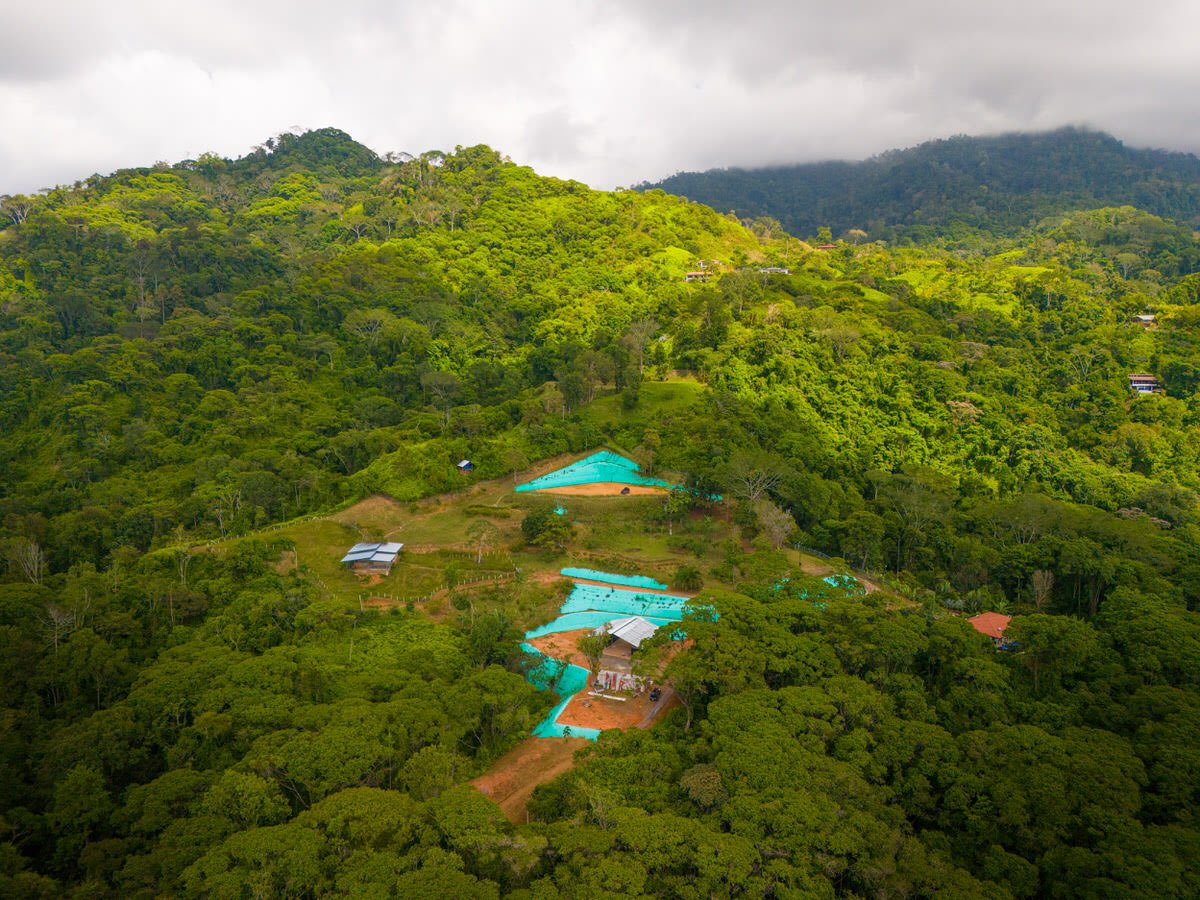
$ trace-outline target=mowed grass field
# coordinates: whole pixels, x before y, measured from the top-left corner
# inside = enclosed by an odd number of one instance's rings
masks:
[[[704,389],[704,385],[692,377],[675,377],[663,382],[646,381],[640,386],[638,408],[631,412],[625,411],[622,405],[622,397],[618,394],[609,395],[598,398],[581,411],[581,418],[595,426],[615,425],[634,418],[650,421],[681,412],[695,403]]]

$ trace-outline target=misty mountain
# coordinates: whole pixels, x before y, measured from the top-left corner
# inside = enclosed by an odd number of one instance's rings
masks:
[[[826,225],[836,234],[852,228],[864,229],[874,238],[920,238],[954,234],[968,228],[1010,235],[1058,212],[1126,204],[1192,225],[1200,225],[1200,159],[1191,154],[1132,148],[1102,132],[1068,128],[1037,134],[1016,133],[990,137],[955,137],[891,151],[860,162],[832,161],[752,169],[735,168],[679,173],[655,184],[640,184],[641,191],[658,188],[743,217],[774,216],[792,234],[811,235]]]

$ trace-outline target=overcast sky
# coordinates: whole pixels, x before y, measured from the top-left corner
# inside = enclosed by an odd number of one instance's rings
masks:
[[[193,158],[206,150],[239,157],[270,135],[295,128],[339,127],[377,151],[424,151],[485,142],[539,171],[605,188],[661,178],[677,171],[863,156],[940,137],[1082,124],[1106,130],[1130,144],[1200,152],[1200,3],[1195,0],[987,0],[845,0],[841,3],[678,0],[471,0],[344,2],[297,0],[104,0],[0,0],[0,193],[30,191],[122,167]]]

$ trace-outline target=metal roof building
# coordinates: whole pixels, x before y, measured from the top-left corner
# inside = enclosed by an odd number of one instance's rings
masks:
[[[360,543],[353,546],[342,559],[342,563],[348,565],[356,571],[377,572],[388,573],[404,545],[396,542],[377,542],[375,543]]]
[[[610,621],[599,628],[595,629],[594,634],[610,634],[613,638],[623,641],[636,649],[657,631],[658,626],[639,616],[634,616]]]

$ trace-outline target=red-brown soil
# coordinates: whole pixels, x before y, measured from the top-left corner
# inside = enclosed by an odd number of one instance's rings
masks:
[[[574,755],[576,751],[591,744],[586,738],[550,738],[530,737],[496,761],[490,771],[471,782],[480,792],[497,802],[505,816],[516,825],[527,821],[527,803],[537,785],[547,782],[572,768],[575,762]]]
[[[558,659],[565,660],[570,663],[585,668],[589,668],[589,663],[577,647],[577,643],[580,638],[591,633],[593,629],[589,628],[547,634],[526,642],[548,656]]]
[[[582,738],[550,738],[530,737],[495,763],[490,771],[471,782],[481,793],[495,800],[506,817],[517,824],[527,821],[527,804],[535,788],[572,768],[575,763],[575,752],[591,742]],[[588,694],[590,686],[574,696],[557,719],[560,724],[595,729],[649,727],[669,710],[681,704],[671,687],[662,686],[659,701],[651,701],[648,690],[621,700]],[[546,635],[527,642],[547,655],[588,669],[588,662],[577,647],[578,639],[593,630],[586,628]],[[537,573],[538,581],[552,582],[562,577],[555,573]],[[607,585],[603,583],[582,579],[573,579],[580,583]],[[371,598],[366,604],[385,603],[379,598]],[[671,648],[672,653],[684,648],[682,643]]]
[[[648,691],[631,696],[625,701],[590,695],[587,689],[575,695],[558,717],[557,722],[562,725],[600,729],[616,728],[625,729],[633,727],[648,728],[666,711],[679,705],[679,700],[669,687],[661,687],[662,695],[658,701],[650,701]],[[622,696],[611,692],[610,697]]]

